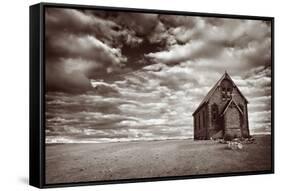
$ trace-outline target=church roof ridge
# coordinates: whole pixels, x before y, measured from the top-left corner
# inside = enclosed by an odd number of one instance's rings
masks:
[[[231,98],[228,103],[227,103],[225,107],[222,111],[220,115],[221,116],[223,116],[231,104],[232,103],[234,103],[237,108],[242,115],[243,113],[243,112],[234,100]]]
[[[212,96],[216,89],[219,85],[223,79],[227,78],[232,82],[233,86],[237,88],[238,91],[241,95],[246,101],[248,104],[248,100],[245,97],[241,92],[234,82],[230,76],[225,69],[225,73],[222,76],[209,91],[207,94],[201,102],[197,108],[193,113],[192,115],[194,115],[204,104],[208,102],[211,96]]]

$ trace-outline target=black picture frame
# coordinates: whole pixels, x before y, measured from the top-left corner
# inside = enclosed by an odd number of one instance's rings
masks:
[[[93,185],[140,182],[184,179],[199,178],[220,177],[265,174],[269,174],[274,173],[274,18],[272,17],[255,16],[205,13],[188,12],[164,10],[139,9],[115,7],[109,7],[86,5],[63,4],[49,3],[41,3],[30,6],[30,83],[30,108],[29,151],[29,184],[36,187],[41,188]],[[223,18],[240,19],[261,20],[271,22],[271,169],[260,171],[234,172],[224,173],[176,176],[149,178],[142,178],[98,181],[82,182],[72,182],[53,184],[46,184],[45,177],[45,125],[45,61],[45,9],[50,7],[55,8],[90,9],[93,10],[114,11],[118,11],[140,13],[154,13],[172,15],[180,15],[191,16],[210,17]]]

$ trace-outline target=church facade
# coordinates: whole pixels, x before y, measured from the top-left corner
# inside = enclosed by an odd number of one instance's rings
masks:
[[[227,137],[232,138],[248,137],[250,136],[248,120],[248,109],[247,107],[248,101],[235,84],[226,71],[224,74],[209,92],[196,109],[193,114],[194,134],[194,140],[201,140],[223,138]]]

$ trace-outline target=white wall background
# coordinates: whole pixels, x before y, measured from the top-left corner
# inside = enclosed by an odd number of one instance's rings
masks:
[[[29,30],[28,9],[29,5],[39,2],[35,0],[11,0],[7,1],[1,1],[0,12],[0,85],[1,90],[0,97],[0,190],[10,191],[11,190],[38,190],[28,185],[28,109],[29,105],[28,101],[29,87],[29,64]],[[103,191],[116,191],[121,190],[125,191],[156,190],[170,191],[171,190],[186,190],[190,189],[199,190],[214,190],[223,189],[231,191],[234,190],[269,190],[280,186],[281,175],[280,162],[280,142],[281,137],[279,128],[280,120],[277,115],[280,115],[280,99],[281,93],[278,85],[281,80],[281,69],[279,64],[280,60],[278,53],[280,51],[281,15],[279,1],[273,0],[262,1],[258,0],[253,1],[237,0],[233,1],[217,0],[208,1],[200,0],[186,1],[188,0],[174,0],[170,1],[158,0],[98,0],[94,1],[88,0],[54,0],[53,2],[110,6],[172,10],[233,14],[271,16],[275,17],[275,71],[276,95],[275,108],[276,112],[275,131],[276,147],[275,151],[276,171],[275,175],[263,175],[236,177],[185,180],[173,181],[138,183],[107,185],[52,189],[55,191],[65,190],[78,191],[96,190]]]

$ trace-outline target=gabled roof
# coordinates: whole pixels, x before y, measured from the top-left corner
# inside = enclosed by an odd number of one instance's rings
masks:
[[[235,84],[231,78],[225,70],[225,73],[223,75],[211,89],[207,94],[205,97],[194,112],[193,115],[205,104],[207,103],[215,91],[217,87],[219,87],[220,84],[223,79],[229,79],[232,83],[234,87],[236,87],[241,96],[245,99],[248,104],[248,101]]]
[[[229,100],[228,102],[225,106],[220,115],[221,116],[223,116],[231,104],[234,103],[234,104],[240,113],[243,115],[243,112],[233,99]]]

